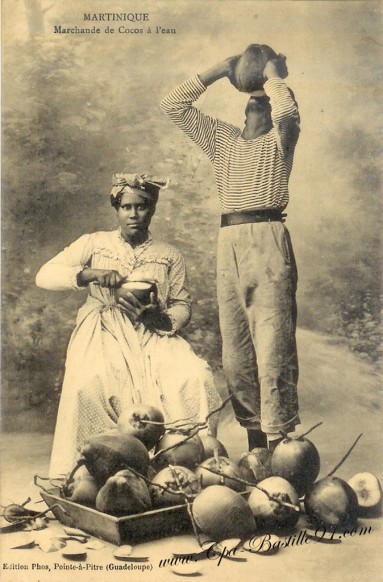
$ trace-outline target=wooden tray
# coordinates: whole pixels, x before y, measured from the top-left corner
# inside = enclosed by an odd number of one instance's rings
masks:
[[[59,489],[41,491],[40,494],[48,506],[52,508],[52,512],[61,523],[70,527],[76,527],[103,540],[119,545],[129,542],[134,543],[142,542],[192,531],[192,528],[186,505],[180,505],[119,518],[115,517],[64,499],[59,496]]]

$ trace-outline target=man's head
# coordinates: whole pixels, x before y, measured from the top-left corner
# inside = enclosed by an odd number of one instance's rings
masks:
[[[249,128],[264,128],[267,132],[272,126],[270,99],[264,94],[255,96],[251,96],[245,108],[245,126]]]
[[[265,95],[261,96],[251,96],[248,101],[246,106],[245,113],[246,117],[251,114],[260,114],[260,113],[271,116],[271,109],[270,102],[269,98]]]
[[[249,99],[245,109],[245,128],[260,130],[261,133],[268,131],[272,128],[271,107],[269,99],[263,90],[259,90],[254,92]],[[293,92],[289,87],[288,89],[289,93],[297,108],[298,106]]]

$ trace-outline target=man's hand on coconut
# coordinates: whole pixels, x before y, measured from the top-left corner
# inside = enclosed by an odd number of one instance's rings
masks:
[[[226,68],[226,75],[232,85],[236,88],[237,88],[235,81],[235,68],[238,62],[242,55],[242,53],[237,55],[229,57],[224,61]]]
[[[266,80],[277,77],[284,79],[288,76],[288,71],[286,61],[286,56],[280,53],[276,59],[269,60],[266,65],[264,69],[264,76]]]
[[[237,55],[235,56],[229,57],[224,60],[219,62],[203,72],[198,74],[201,81],[206,87],[210,85],[216,81],[222,78],[226,77],[232,82],[234,72],[234,68],[236,63],[241,55]]]

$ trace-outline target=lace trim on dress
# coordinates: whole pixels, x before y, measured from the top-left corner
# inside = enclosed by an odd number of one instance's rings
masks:
[[[152,263],[169,266],[173,265],[172,264],[172,259],[169,257],[160,256],[156,256],[157,246],[159,245],[155,245],[151,234],[149,231],[148,239],[141,244],[134,248],[124,239],[122,234],[120,226],[117,231],[117,235],[119,240],[124,246],[124,247],[128,246],[129,250],[132,255],[133,262],[129,259],[129,264],[137,268],[145,264]],[[150,246],[153,246],[153,253],[147,253],[144,258],[142,255]]]
[[[172,262],[172,258],[159,256],[156,256],[157,246],[153,246],[153,253],[148,253],[142,258],[142,254],[153,245],[153,240],[150,234],[147,240],[141,245],[133,249],[128,242],[123,237],[119,228],[115,233],[117,236],[117,241],[119,244],[114,250],[104,244],[99,244],[99,239],[93,248],[93,254],[98,255],[117,262],[126,270],[127,268],[136,269],[136,268],[146,264],[154,263],[162,265],[171,266]]]
[[[153,242],[153,240],[150,232],[148,233],[148,237],[142,244],[137,246],[133,248],[124,238],[122,235],[122,231],[120,226],[117,231],[117,235],[119,240],[125,247],[127,244],[130,250],[136,257],[138,256],[148,248]]]
[[[161,265],[171,266],[172,262],[169,258],[161,258],[152,256],[148,255],[150,256],[143,257],[141,260],[134,263],[135,268],[138,268],[146,264],[153,264],[153,263]]]

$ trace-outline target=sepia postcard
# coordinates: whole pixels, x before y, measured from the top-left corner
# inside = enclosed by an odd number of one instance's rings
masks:
[[[359,0],[2,0],[2,376],[1,380],[0,579],[4,582],[86,582],[197,579],[211,581],[362,582],[383,580],[382,539],[381,245],[382,3]],[[83,466],[73,471],[80,454]]]

